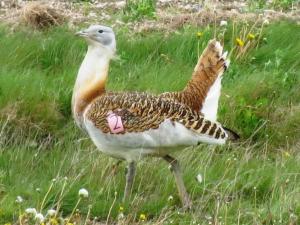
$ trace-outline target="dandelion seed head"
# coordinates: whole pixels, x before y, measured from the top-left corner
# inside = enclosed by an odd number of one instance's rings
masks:
[[[196,180],[200,183],[204,182],[203,181],[202,175],[200,173],[196,176]]]
[[[81,188],[78,193],[79,196],[84,198],[88,198],[89,194],[87,190],[85,188]]]
[[[224,20],[220,21],[220,26],[224,26],[224,27],[228,25],[228,22]]]
[[[269,25],[269,23],[270,23],[268,19],[265,19],[263,22],[264,25]]]
[[[25,211],[26,214],[36,216],[37,212],[38,211],[34,208],[27,208]]]
[[[35,220],[41,223],[43,222],[45,218],[44,218],[43,214],[39,213],[38,212],[35,216]]]
[[[119,212],[118,219],[119,220],[121,220],[125,218],[125,215],[121,212],[120,214]]]
[[[168,201],[173,201],[173,199],[174,199],[172,195],[171,194],[168,198]]]
[[[20,204],[24,201],[22,197],[21,196],[17,196],[16,201],[16,203]]]
[[[51,217],[55,216],[56,214],[56,210],[52,209],[50,209],[47,211],[47,215]]]

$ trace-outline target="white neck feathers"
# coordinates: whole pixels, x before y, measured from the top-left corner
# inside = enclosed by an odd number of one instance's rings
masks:
[[[99,46],[89,46],[87,53],[82,63],[78,73],[75,85],[73,92],[72,106],[75,117],[81,117],[84,110],[95,98],[101,95],[105,92],[105,84],[108,74],[109,64],[112,54],[106,48]]]

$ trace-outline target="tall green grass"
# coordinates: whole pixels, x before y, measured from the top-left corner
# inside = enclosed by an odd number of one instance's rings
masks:
[[[299,25],[287,22],[270,24],[262,33],[265,40],[242,61],[234,59],[224,77],[219,112],[219,121],[236,130],[242,137],[241,144],[218,147],[204,145],[175,154],[182,163],[185,181],[194,201],[194,210],[183,214],[178,208],[180,204],[172,175],[168,170],[167,165],[159,159],[147,159],[139,163],[132,201],[124,204],[125,214],[130,224],[137,222],[140,212],[147,215],[149,223],[176,224],[203,224],[213,223],[240,224],[277,224],[299,223],[300,205],[300,171],[299,167],[300,155],[300,100],[299,83],[300,59]],[[0,156],[0,223],[16,221],[18,216],[18,207],[15,202],[16,196],[21,195],[25,200],[21,207],[21,211],[28,207],[37,207],[48,189],[52,179],[58,177],[46,202],[46,209],[50,208],[57,202],[58,196],[64,182],[64,177],[68,178],[62,209],[64,215],[70,214],[77,200],[77,191],[81,186],[90,190],[90,198],[79,205],[82,214],[87,213],[88,204],[92,205],[92,216],[97,216],[104,222],[112,205],[111,219],[116,220],[123,193],[125,164],[121,165],[116,177],[110,174],[114,160],[98,152],[89,139],[76,128],[70,114],[70,104],[72,88],[77,72],[86,50],[86,43],[74,36],[74,32],[62,27],[56,28],[43,32],[32,31],[25,28],[13,32],[3,25],[0,29]],[[198,56],[198,45],[202,51],[213,34],[212,28],[206,28],[204,35],[200,40],[196,36],[197,29],[188,27],[166,37],[163,33],[128,34],[124,28],[117,31],[118,54],[121,58],[111,63],[108,88],[112,90],[134,90],[158,93],[168,91],[181,90],[189,79]],[[225,49],[230,50],[231,31],[229,27],[225,37]],[[205,178],[199,185],[194,179],[199,172]],[[174,200],[168,201],[169,194],[174,196]],[[116,193],[116,203],[112,206]]]

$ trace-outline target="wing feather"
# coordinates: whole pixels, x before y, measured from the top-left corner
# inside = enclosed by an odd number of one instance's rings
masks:
[[[143,132],[152,129],[157,129],[164,121],[168,119],[174,122],[179,122],[187,128],[199,134],[205,134],[214,138],[216,138],[216,130],[220,130],[218,136],[223,139],[227,136],[225,130],[217,123],[212,122],[204,118],[202,114],[191,109],[185,105],[172,101],[167,100],[161,97],[143,93],[122,93],[118,94],[114,94],[104,95],[98,98],[89,106],[84,114],[87,119],[93,122],[95,126],[103,132],[112,134],[107,121],[107,115],[112,112],[121,118],[123,123],[124,131],[120,132],[119,134],[134,132]]]

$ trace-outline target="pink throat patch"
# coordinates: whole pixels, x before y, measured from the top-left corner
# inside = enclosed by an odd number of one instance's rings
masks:
[[[121,117],[116,114],[112,112],[109,112],[107,115],[107,121],[110,129],[112,133],[116,134],[124,131],[124,128]]]

